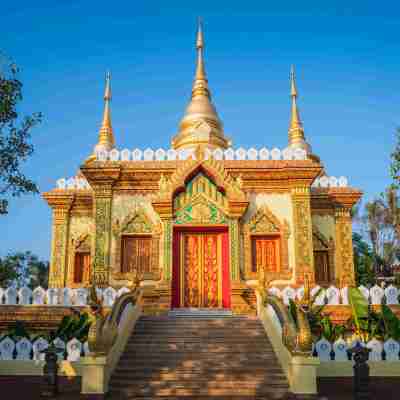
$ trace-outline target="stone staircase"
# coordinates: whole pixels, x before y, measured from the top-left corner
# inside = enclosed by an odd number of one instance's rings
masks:
[[[290,399],[289,390],[286,378],[278,362],[260,321],[254,317],[176,316],[172,315],[160,317],[141,317],[138,322],[110,382],[109,399],[237,399],[245,400],[258,399]]]

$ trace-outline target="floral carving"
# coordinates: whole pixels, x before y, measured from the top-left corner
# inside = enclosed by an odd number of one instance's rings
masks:
[[[343,287],[346,286],[355,286],[355,281],[352,240],[352,225],[349,210],[345,209],[337,209],[335,213],[336,247],[335,256],[336,276],[339,281],[339,285]]]
[[[314,269],[314,264],[312,242],[312,227],[310,203],[310,194],[308,188],[296,188],[292,194],[293,204],[294,227],[295,241],[296,269],[296,282],[301,285],[304,281],[305,277],[308,277],[313,284],[315,282]]]

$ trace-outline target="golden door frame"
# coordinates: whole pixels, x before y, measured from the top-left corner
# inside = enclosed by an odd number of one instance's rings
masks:
[[[314,224],[313,229],[313,257],[315,251],[326,251],[328,255],[328,263],[329,281],[320,283],[327,285],[334,283],[336,278],[335,261],[335,244],[333,239],[331,236],[328,240]],[[314,269],[316,266],[314,263]]]
[[[245,279],[258,279],[259,276],[257,272],[252,271],[253,254],[252,253],[252,245],[253,237],[262,236],[264,237],[279,238],[279,256],[277,260],[277,272],[268,272],[266,277],[268,281],[279,279],[291,279],[291,271],[289,270],[288,241],[290,234],[290,230],[288,222],[285,220],[282,222],[272,213],[266,205],[263,206],[259,207],[255,213],[243,227],[242,233],[243,237],[244,255],[244,271]]]
[[[77,253],[89,253],[91,258],[90,265],[90,269],[92,269],[93,263],[92,263],[91,240],[91,236],[88,232],[77,236],[72,237],[70,241],[68,263],[66,285],[66,287],[74,288],[78,288],[83,287],[89,284],[89,281],[75,282],[75,257]]]
[[[186,301],[185,292],[187,287],[186,280],[187,276],[186,265],[186,258],[185,237],[190,236],[195,236],[202,237],[201,244],[197,250],[197,258],[199,261],[199,268],[197,280],[198,288],[198,306],[190,305],[190,307],[201,308],[222,308],[223,304],[222,293],[223,268],[222,251],[222,235],[218,232],[208,231],[205,228],[204,232],[198,231],[197,232],[183,231],[180,236],[180,241],[179,245],[180,257],[180,303],[183,307],[186,307]],[[205,248],[206,244],[204,239],[209,235],[213,235],[217,236],[217,284],[217,306],[209,307],[204,300],[205,294],[205,281],[206,277],[205,268]]]
[[[151,217],[148,214],[143,208],[138,208],[131,214],[126,217],[121,221],[115,220],[112,226],[112,230],[115,242],[114,263],[114,267],[112,270],[112,278],[116,280],[130,280],[130,274],[122,272],[122,241],[124,236],[129,236],[133,237],[138,236],[142,237],[147,236],[151,238],[150,273],[146,274],[145,279],[150,279],[159,280],[161,274],[159,260],[159,253],[161,230],[161,225],[152,221]]]

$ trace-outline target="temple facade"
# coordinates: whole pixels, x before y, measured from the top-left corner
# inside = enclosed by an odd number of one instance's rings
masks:
[[[334,285],[354,285],[351,208],[361,196],[361,192],[348,186],[346,178],[329,177],[319,157],[314,153],[306,139],[297,104],[297,90],[293,68],[290,79],[291,114],[288,133],[288,143],[286,149],[268,148],[234,149],[232,141],[225,136],[222,123],[212,102],[203,59],[204,39],[200,26],[196,41],[197,61],[191,99],[169,150],[120,150],[116,148],[110,113],[111,90],[109,74],[106,79],[104,115],[97,142],[91,155],[84,161],[75,177],[58,181],[56,188],[43,194],[53,211],[51,261],[49,282],[51,287],[83,287],[94,281],[95,285],[120,287],[126,286],[139,275],[145,289],[145,311],[155,314],[176,307],[226,308],[238,313],[248,313],[254,305],[253,287],[261,282],[265,284],[301,286],[306,279],[321,286]]]

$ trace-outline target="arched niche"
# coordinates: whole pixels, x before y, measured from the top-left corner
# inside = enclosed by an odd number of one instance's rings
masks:
[[[244,275],[245,279],[258,279],[261,269],[264,269],[265,278],[268,282],[278,279],[290,279],[292,273],[289,269],[288,242],[290,234],[289,224],[286,220],[280,221],[269,209],[265,204],[257,209],[253,216],[243,226],[244,262]]]
[[[334,242],[332,238],[328,240],[320,231],[314,224],[313,229],[313,250],[315,275],[315,279],[317,284],[327,286],[335,281],[334,261],[335,249]]]
[[[139,207],[134,212],[127,216],[122,220],[114,220],[112,227],[112,232],[116,242],[114,258],[114,269],[112,275],[115,280],[128,280],[134,271],[143,276],[144,279],[160,279],[160,274],[159,251],[161,230],[159,223],[154,223],[143,207]]]
[[[91,277],[92,264],[91,255],[91,235],[88,233],[84,233],[77,236],[73,236],[71,239],[70,246],[67,278],[66,287],[70,287],[72,288],[85,286],[89,284]]]

